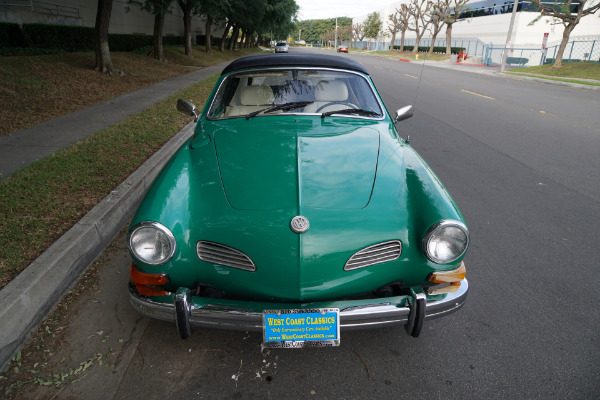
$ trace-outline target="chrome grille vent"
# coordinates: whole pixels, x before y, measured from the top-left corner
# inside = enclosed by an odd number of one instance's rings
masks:
[[[402,252],[402,242],[398,240],[389,241],[380,243],[365,248],[352,255],[345,265],[343,270],[352,270],[366,267],[390,261],[393,261],[399,258]]]
[[[199,241],[197,244],[197,254],[200,259],[206,262],[231,267],[248,271],[255,271],[256,267],[252,260],[245,254],[240,251],[225,245],[207,241]]]

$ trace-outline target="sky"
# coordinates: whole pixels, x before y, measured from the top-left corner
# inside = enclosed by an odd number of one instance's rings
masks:
[[[368,14],[374,11],[377,11],[386,7],[398,0],[295,0],[300,8],[298,15],[298,20],[319,19],[326,19],[344,16],[349,17],[356,17]]]

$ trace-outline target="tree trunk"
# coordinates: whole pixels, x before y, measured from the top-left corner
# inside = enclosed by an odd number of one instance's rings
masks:
[[[437,35],[439,32],[439,30],[433,34],[428,54],[430,55],[433,54],[434,46],[435,48],[435,43],[437,36]]]
[[[423,34],[419,35],[418,33],[416,37],[415,45],[412,52],[416,54],[417,53],[418,53],[419,44],[422,36],[423,36]]]
[[[232,39],[230,47],[231,50],[236,50],[240,32],[240,27],[236,28],[233,36]]]
[[[251,32],[250,30],[246,30],[244,34],[244,41],[242,47],[243,48],[248,48],[250,47],[251,37]]]
[[[229,42],[228,46],[228,50],[233,50],[235,40],[237,40],[239,29],[238,25],[237,24],[233,26],[232,35]]]
[[[564,52],[568,43],[569,38],[572,31],[575,28],[576,24],[569,24],[565,26],[563,33],[563,37],[558,50],[554,64],[553,63],[553,68],[560,68],[562,65],[562,60]]]
[[[213,17],[210,15],[206,15],[207,18],[205,26],[205,36],[206,40],[205,44],[207,54],[212,54],[212,43],[211,35],[212,31]]]
[[[246,48],[249,48],[254,47],[254,38],[253,31],[249,30],[247,33],[246,38]]]
[[[400,52],[403,52],[404,50],[405,35],[406,29],[401,31],[401,39]]]
[[[239,41],[240,45],[238,48],[237,43],[237,39],[236,41],[234,49],[242,48],[242,49],[244,48],[244,44],[246,37],[246,31],[242,31],[242,36],[240,42]]]
[[[96,70],[109,75],[113,73],[113,69],[108,42],[108,30],[109,26],[113,0],[98,0],[98,4],[95,28],[94,36],[95,42],[95,59],[96,57],[95,70]]]
[[[229,22],[227,22],[223,35],[222,35],[219,49],[222,53],[225,49],[225,45],[227,36],[229,31],[231,27],[231,23]]]
[[[164,14],[156,14],[155,17],[154,27],[153,50],[153,56],[156,60],[164,61],[164,53],[163,48],[162,35],[164,23]]]
[[[191,24],[192,18],[192,12],[193,2],[189,0],[185,3],[183,1],[179,0],[178,3],[183,12],[184,32],[185,55],[192,57],[192,41],[191,32],[192,22]]]
[[[452,28],[453,24],[445,24],[447,25],[446,30],[446,55],[451,55],[451,40]]]
[[[395,30],[392,34],[390,46],[389,50],[394,50],[394,44],[396,36],[396,32]]]

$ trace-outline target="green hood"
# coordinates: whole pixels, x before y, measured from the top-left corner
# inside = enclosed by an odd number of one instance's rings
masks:
[[[400,280],[408,284],[421,283],[435,267],[423,256],[420,244],[424,233],[433,223],[445,218],[462,219],[447,193],[416,153],[399,141],[386,122],[362,121],[343,122],[311,117],[274,116],[247,120],[242,118],[214,123],[209,121],[199,124],[194,138],[170,160],[152,186],[132,222],[157,221],[171,230],[177,241],[177,251],[169,263],[159,266],[145,266],[144,272],[168,274],[174,288],[197,282],[211,285],[228,294],[261,300],[318,301],[370,292],[387,283]],[[202,262],[197,258],[196,245],[199,240],[223,244],[246,254],[256,264],[256,271],[250,272],[222,265]],[[345,272],[343,266],[352,254],[368,246],[390,240],[401,240],[402,256],[397,261]],[[302,234],[293,233],[289,223],[295,215],[304,215],[310,222],[310,229]]]
[[[378,131],[367,126],[360,127],[336,124],[330,122],[296,121],[290,125],[290,117],[259,117],[251,120],[234,120],[225,128],[215,132],[214,139],[221,180],[229,203],[233,208],[241,210],[265,210],[304,207],[314,208],[355,210],[364,208],[370,200],[376,174],[380,140]]]

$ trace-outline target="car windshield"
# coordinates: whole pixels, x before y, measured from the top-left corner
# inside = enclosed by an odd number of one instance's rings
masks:
[[[277,43],[276,46],[286,46],[286,43],[284,42],[279,42],[281,43]]]
[[[207,119],[248,118],[289,114],[317,114],[323,117],[338,115],[351,118],[381,118],[383,114],[380,104],[371,86],[365,77],[357,73],[319,69],[288,69],[245,71],[232,74],[226,77],[219,87],[207,114]]]

